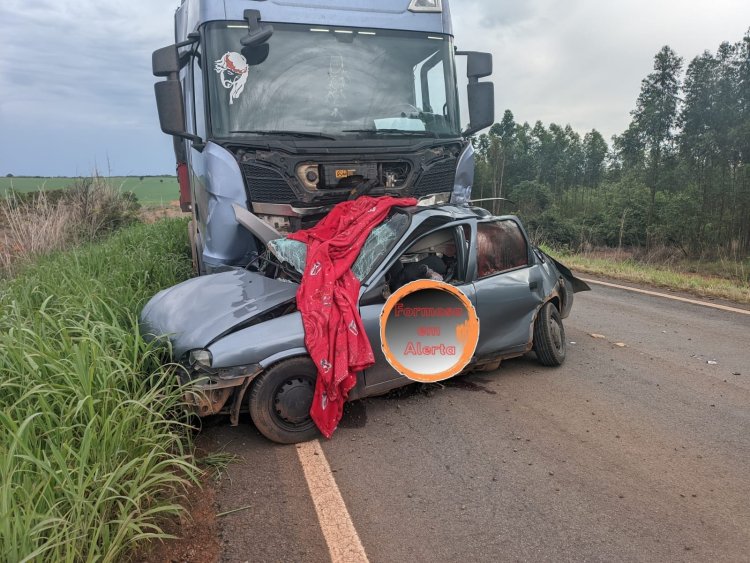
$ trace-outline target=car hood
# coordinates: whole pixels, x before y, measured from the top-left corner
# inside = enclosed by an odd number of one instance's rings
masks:
[[[205,348],[215,340],[241,326],[245,326],[256,317],[280,305],[294,301],[299,285],[272,279],[244,270],[234,270],[217,274],[194,278],[159,293],[148,302],[141,314],[141,331],[145,338],[151,340],[157,337],[168,337],[172,344],[174,358],[180,360],[188,351]]]

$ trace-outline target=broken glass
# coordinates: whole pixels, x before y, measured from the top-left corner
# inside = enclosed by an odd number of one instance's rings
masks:
[[[361,281],[383,260],[392,246],[402,235],[408,226],[409,220],[407,215],[400,213],[395,213],[387,220],[372,231],[366,240],[360,253],[352,268],[354,275]],[[306,266],[307,247],[304,243],[286,238],[282,238],[269,242],[269,249],[280,262],[289,264],[295,270],[302,275]]]
[[[270,241],[268,245],[271,252],[282,264],[287,263],[296,271],[301,274],[303,273],[306,265],[307,246],[303,243],[285,238]]]

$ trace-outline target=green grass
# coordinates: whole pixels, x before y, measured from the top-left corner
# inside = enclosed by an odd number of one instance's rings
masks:
[[[134,193],[142,205],[149,206],[163,204],[179,199],[179,187],[176,177],[168,176],[161,177],[146,177],[141,181],[139,177],[115,177],[107,178],[111,185],[125,191],[129,191]],[[41,190],[52,190],[68,188],[75,182],[76,178],[63,178],[57,177],[49,178],[17,177],[9,178],[0,176],[0,197],[4,197],[8,191],[12,189],[23,193]]]
[[[597,275],[635,283],[639,283],[686,292],[703,297],[720,298],[746,304],[750,303],[750,283],[747,282],[743,272],[742,276],[728,265],[725,269],[723,278],[716,275],[720,270],[716,264],[710,263],[704,267],[700,267],[693,263],[687,265],[663,266],[646,265],[630,259],[620,260],[613,258],[598,258],[577,254],[555,252],[545,248],[550,254],[578,273]],[[703,273],[684,271],[689,269],[698,270]]]
[[[179,419],[181,394],[155,348],[144,343],[138,331],[137,315],[145,301],[158,291],[189,276],[190,266],[184,221],[176,220],[129,227],[101,243],[45,257],[24,268],[14,279],[0,283],[0,466],[0,561],[28,561],[85,562],[119,560],[140,541],[163,535],[157,523],[181,510],[173,501],[183,485],[196,479],[191,446],[184,422]]]

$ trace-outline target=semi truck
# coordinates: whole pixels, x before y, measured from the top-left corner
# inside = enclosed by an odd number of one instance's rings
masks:
[[[195,266],[201,275],[251,264],[263,245],[235,220],[235,206],[245,209],[280,231],[292,232],[315,225],[337,203],[362,194],[423,198],[439,194],[458,205],[469,200],[474,174],[472,135],[494,122],[494,85],[484,79],[492,74],[491,54],[461,51],[454,46],[449,0],[183,0],[175,15],[175,43],[152,53],[153,75],[164,79],[154,84],[161,129],[173,137],[182,210],[193,215],[188,227]],[[466,57],[468,125],[462,126],[455,57]]]

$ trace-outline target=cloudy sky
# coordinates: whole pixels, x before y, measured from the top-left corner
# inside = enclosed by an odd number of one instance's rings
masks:
[[[0,0],[0,175],[77,175],[90,173],[94,168],[117,175],[171,173],[174,165],[170,139],[160,133],[154,103],[150,59],[152,50],[173,42],[172,17],[178,0]],[[714,51],[723,40],[738,41],[750,27],[750,2],[744,0],[629,0],[614,2],[603,0],[452,0],[457,45],[462,49],[490,51],[494,54],[498,117],[509,107],[518,120],[569,123],[581,133],[596,127],[608,138],[626,127],[643,77],[650,71],[654,54],[666,43],[688,60],[706,49]]]

